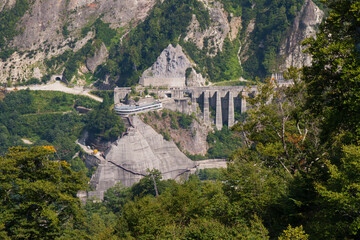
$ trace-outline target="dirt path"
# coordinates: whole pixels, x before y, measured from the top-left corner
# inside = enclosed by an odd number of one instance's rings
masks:
[[[102,102],[102,98],[96,96],[91,94],[89,89],[85,89],[82,87],[76,86],[71,88],[66,86],[66,85],[58,81],[54,81],[56,82],[49,83],[45,85],[34,85],[17,87],[18,90],[26,89],[28,88],[31,90],[53,91],[58,91],[76,95],[82,95],[87,96],[99,102]],[[14,88],[7,88],[8,91],[13,91]]]

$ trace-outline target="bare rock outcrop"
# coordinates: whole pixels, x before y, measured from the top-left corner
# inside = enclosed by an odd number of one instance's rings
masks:
[[[149,12],[155,4],[157,0],[136,0],[132,1],[116,0],[104,0],[100,1],[96,0],[32,0],[29,9],[18,23],[18,29],[20,34],[16,36],[8,47],[21,50],[15,53],[5,61],[0,61],[0,83],[10,82],[14,83],[23,79],[26,80],[34,76],[38,76],[46,74],[46,68],[44,64],[44,60],[62,54],[65,50],[70,49],[76,52],[90,39],[94,37],[94,33],[90,32],[83,39],[80,33],[83,28],[92,24],[99,16],[104,22],[109,23],[111,28],[128,27],[130,22],[134,25],[145,19]],[[13,0],[2,0],[0,3],[0,11],[10,8],[17,1]]]
[[[230,40],[232,41],[236,39],[238,34],[242,27],[242,21],[241,17],[232,17],[230,23],[230,28],[231,30],[229,36]]]
[[[23,50],[37,49],[46,43],[54,46],[58,46],[63,42],[65,38],[73,38],[80,32],[81,28],[92,22],[103,14],[102,21],[111,23],[111,27],[125,27],[130,21],[137,22],[143,20],[147,15],[149,10],[153,7],[156,2],[155,0],[139,0],[133,1],[115,0],[105,0],[101,1],[91,0],[35,0],[30,9],[22,19],[19,25],[19,29],[23,29],[22,33],[14,39],[14,45]],[[69,36],[63,36],[63,29],[69,30]]]
[[[194,120],[191,126],[191,131],[192,135],[191,140],[187,142],[183,141],[183,145],[186,151],[187,151],[191,154],[198,155],[204,155],[206,154],[209,147],[207,141],[206,142],[209,129],[204,125]]]
[[[150,68],[144,72],[144,76],[163,77],[171,77],[175,78],[180,77],[185,77],[185,72],[187,68],[192,67],[190,62],[184,53],[180,44],[175,47],[171,44],[166,48],[165,48],[151,68]]]
[[[95,52],[94,56],[91,57],[86,60],[86,65],[89,71],[93,72],[94,73],[97,67],[105,61],[108,55],[108,51],[104,43],[102,43],[99,49]]]
[[[175,47],[170,44],[167,48],[165,48],[158,58],[156,62],[148,69],[144,72],[141,78],[139,83],[144,86],[158,86],[179,87],[183,87],[186,85],[186,81],[185,77],[187,69],[193,67],[190,61],[184,53],[180,44]]]
[[[299,14],[295,19],[294,23],[289,36],[285,40],[281,47],[280,56],[284,56],[285,60],[284,64],[280,67],[280,71],[285,71],[289,66],[300,67],[307,66],[311,64],[311,57],[307,54],[302,52],[306,47],[302,46],[301,43],[304,39],[315,36],[318,27],[322,20],[324,16],[324,12],[311,0],[305,0],[304,4]]]
[[[191,69],[191,71],[189,75],[186,79],[186,86],[191,87],[201,86],[205,86],[205,82],[206,82],[204,78],[202,77],[201,73],[197,73],[194,69]]]
[[[2,0],[0,3],[0,11],[1,13],[4,9],[5,10],[12,8],[15,5],[16,1],[17,0]]]
[[[193,15],[192,20],[188,28],[188,32],[184,40],[194,42],[200,50],[204,47],[204,39],[210,39],[206,42],[208,49],[213,49],[209,55],[212,56],[216,55],[218,49],[222,50],[223,44],[225,39],[230,32],[230,25],[227,18],[227,14],[223,8],[223,6],[220,2],[211,0],[202,0],[210,15],[210,26],[205,29],[201,29],[200,24],[197,19],[195,15]],[[237,30],[233,30],[237,33]]]
[[[193,155],[205,155],[209,147],[207,140],[208,133],[210,130],[204,123],[197,119],[193,119],[192,122],[188,128],[181,128],[183,127],[176,128],[172,127],[172,118],[170,114],[167,114],[167,109],[162,112],[158,113],[162,117],[158,117],[154,114],[145,114],[140,116],[141,120],[142,119],[159,133],[163,132],[168,133],[171,139],[180,147],[181,151],[189,153]],[[163,104],[164,108],[165,108],[175,112],[177,111],[176,104],[172,104],[171,102],[167,102]]]
[[[249,49],[249,47],[252,42],[250,36],[253,31],[254,31],[256,22],[256,21],[255,17],[254,19],[250,20],[246,28],[244,39],[240,47],[238,54],[240,59],[239,61],[241,62],[245,62],[250,56],[248,51]]]

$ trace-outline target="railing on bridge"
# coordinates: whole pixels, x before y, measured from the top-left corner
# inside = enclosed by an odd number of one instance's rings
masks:
[[[152,110],[162,109],[162,103],[160,102],[156,102],[149,104],[136,106],[115,106],[114,108],[115,112],[119,115],[126,115],[138,113],[147,111]]]

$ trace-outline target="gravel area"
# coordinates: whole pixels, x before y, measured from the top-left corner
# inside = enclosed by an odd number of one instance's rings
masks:
[[[85,89],[82,87],[77,86],[73,87],[68,87],[64,84],[58,81],[54,81],[56,82],[49,83],[45,85],[34,85],[17,87],[18,90],[30,88],[28,89],[33,90],[54,91],[58,91],[67,93],[71,94],[88,96],[89,97],[97,101],[102,102],[101,98],[94,95],[90,94],[90,89]],[[7,88],[8,92],[14,90],[14,88]]]

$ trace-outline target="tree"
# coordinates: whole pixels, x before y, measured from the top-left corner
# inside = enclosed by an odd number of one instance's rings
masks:
[[[113,140],[122,134],[121,133],[125,131],[125,127],[123,122],[120,117],[115,114],[115,112],[109,109],[110,103],[109,97],[105,94],[103,103],[99,105],[96,109],[94,109],[88,113],[87,125],[86,127],[95,137],[99,137],[103,140]]]
[[[360,146],[351,145],[345,146],[342,148],[343,156],[341,159],[341,163],[336,165],[327,160],[325,160],[326,167],[330,176],[325,182],[315,181],[315,188],[320,197],[319,201],[322,207],[317,214],[319,224],[318,228],[322,229],[320,237],[328,239],[338,239],[340,238],[355,239],[360,237],[360,215],[359,211],[360,207]]]
[[[319,145],[317,139],[317,128],[316,119],[308,115],[303,103],[306,95],[304,83],[299,78],[299,70],[292,68],[285,74],[294,79],[294,85],[287,87],[280,87],[276,82],[268,81],[264,83],[257,82],[257,93],[252,97],[248,97],[247,101],[251,108],[247,113],[245,121],[235,125],[234,129],[243,135],[247,148],[246,155],[248,151],[255,151],[258,157],[267,167],[276,168],[282,168],[292,175],[298,170],[305,169],[308,164],[309,166],[314,159],[307,159],[307,155],[318,149]],[[237,157],[244,156],[240,151]]]
[[[75,229],[81,225],[82,221],[82,212],[80,204],[80,200],[76,197],[77,192],[86,186],[86,180],[82,173],[73,172],[68,164],[64,161],[55,161],[54,158],[55,149],[51,146],[43,146],[28,148],[18,147],[10,148],[9,152],[5,156],[0,158],[0,236],[5,234],[16,239],[53,239],[59,236],[70,228]]]
[[[302,226],[297,227],[293,228],[290,224],[287,229],[279,236],[278,240],[308,240],[308,234],[305,233]]]
[[[267,167],[266,164],[259,159],[256,152],[242,149],[242,153],[237,152],[237,155],[235,160],[228,163],[228,166],[224,174],[224,189],[225,193],[229,198],[237,213],[233,215],[243,218],[249,219],[254,215],[260,216],[261,218],[266,217],[269,206],[279,205],[281,199],[286,193],[288,174],[282,169],[278,169],[278,170]],[[278,215],[276,219],[280,219]]]
[[[322,127],[322,140],[330,142],[340,134],[345,132],[343,139],[353,143],[360,140],[360,95],[359,91],[360,87],[360,33],[359,29],[360,23],[360,5],[359,1],[326,0],[324,1],[331,10],[329,16],[321,26],[316,38],[311,38],[303,43],[309,47],[307,51],[313,58],[312,65],[304,68],[304,79],[307,84],[309,96],[307,100],[309,109],[314,113],[323,116]]]
[[[131,189],[129,188],[124,187],[121,183],[117,183],[116,185],[111,188],[108,189],[104,195],[104,202],[103,200],[104,205],[114,213],[119,213],[122,208],[126,202],[127,202],[131,199],[132,193],[131,194]]]
[[[163,193],[166,189],[170,187],[174,184],[174,180],[161,180],[162,178],[161,173],[160,171],[156,169],[152,169],[152,170],[147,169],[148,174],[137,183],[135,184],[131,187],[132,197],[142,197],[148,195],[158,196],[158,195]]]

